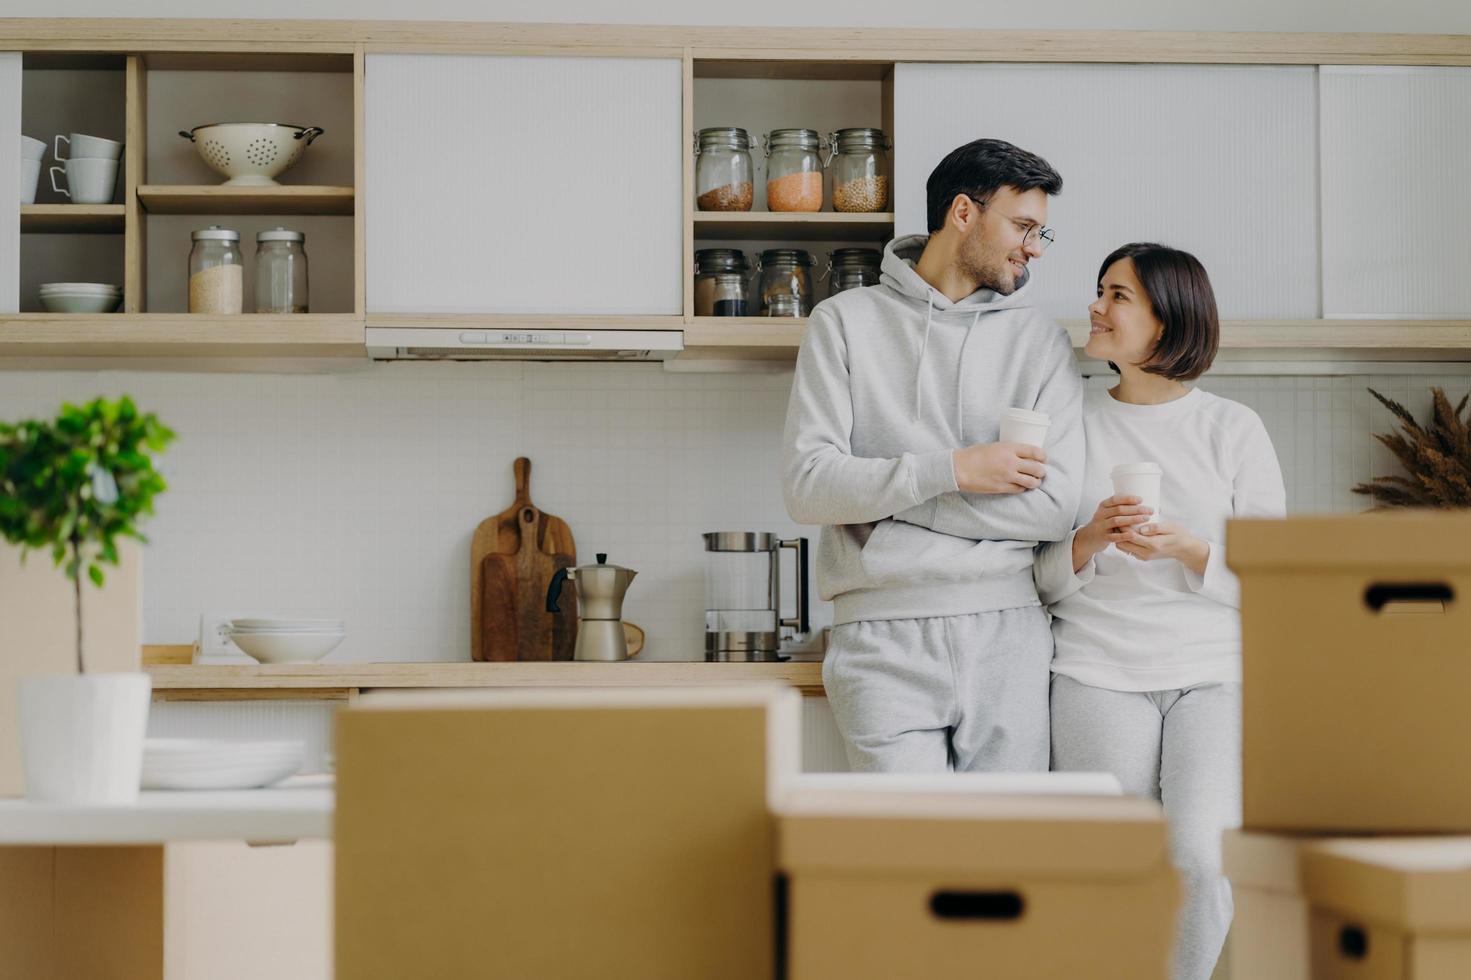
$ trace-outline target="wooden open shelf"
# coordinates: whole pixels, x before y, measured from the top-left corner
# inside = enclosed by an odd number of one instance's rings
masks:
[[[355,194],[353,187],[302,185],[284,185],[257,187],[210,185],[143,185],[138,188],[138,198],[144,210],[152,214],[304,215],[350,215],[354,214]]]
[[[32,204],[20,206],[20,225],[22,233],[55,233],[106,234],[123,232],[125,223],[125,206],[121,204],[88,205],[82,204]]]
[[[286,357],[367,359],[363,321],[355,316],[330,314],[209,316],[185,314],[131,314],[81,315],[31,313],[0,316],[0,359],[118,357],[139,358]]]
[[[744,240],[841,241],[885,241],[894,235],[894,216],[893,212],[868,213],[813,212],[809,213],[780,212],[694,212],[694,239]]]

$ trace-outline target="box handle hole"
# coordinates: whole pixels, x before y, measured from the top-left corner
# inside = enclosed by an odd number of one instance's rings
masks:
[[[1446,583],[1376,583],[1365,590],[1364,601],[1369,608],[1376,612],[1384,611],[1386,606],[1391,604],[1408,603],[1440,604],[1442,607],[1454,600],[1454,590]]]
[[[953,920],[1009,921],[1019,919],[1024,912],[1024,902],[1021,895],[1014,891],[940,891],[931,896],[929,909],[938,919]]]
[[[1363,928],[1356,926],[1345,926],[1340,930],[1338,940],[1339,949],[1345,958],[1356,960],[1362,960],[1367,956],[1369,945],[1368,937]]]

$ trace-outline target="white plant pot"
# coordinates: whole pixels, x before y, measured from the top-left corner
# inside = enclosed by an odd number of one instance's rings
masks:
[[[151,678],[142,672],[22,678],[19,684],[19,713],[26,794],[29,799],[81,804],[125,804],[137,801],[140,786],[144,739],[151,696]]]

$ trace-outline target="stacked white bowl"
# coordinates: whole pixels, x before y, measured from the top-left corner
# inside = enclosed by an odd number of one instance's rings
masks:
[[[76,282],[43,283],[39,288],[40,302],[47,312],[83,314],[110,313],[116,309],[122,297],[121,288],[112,284]]]
[[[20,180],[20,204],[35,204],[40,172],[47,145],[44,141],[22,135],[20,139],[21,147]]]
[[[242,618],[231,620],[228,630],[232,642],[248,655],[262,663],[309,662],[319,660],[341,643],[346,636],[344,620],[335,619]]]

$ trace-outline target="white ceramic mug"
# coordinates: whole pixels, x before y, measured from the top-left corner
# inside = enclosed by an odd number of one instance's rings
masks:
[[[1157,522],[1161,520],[1161,498],[1162,468],[1155,462],[1138,462],[1129,464],[1121,464],[1114,467],[1111,473],[1115,496],[1131,496],[1140,498],[1143,506],[1151,508],[1150,522]]]
[[[42,162],[40,159],[33,159],[27,158],[20,161],[20,204],[34,204],[35,202]]]
[[[65,162],[69,159],[104,159],[116,161],[120,158],[122,147],[120,142],[83,134],[74,133],[67,135],[55,135],[53,154],[58,162]],[[61,142],[67,142],[70,150],[69,156],[63,158],[61,151]]]
[[[21,135],[21,159],[26,160],[32,160],[41,161],[44,157],[47,145],[44,141]]]
[[[1050,425],[1050,416],[1046,413],[1018,408],[1008,408],[1002,414],[1000,425],[1000,441],[1004,442],[1024,444],[1042,448]]]
[[[51,166],[49,173],[53,190],[65,195],[75,203],[90,204],[112,203],[118,170],[118,162],[114,160],[90,158],[73,158],[65,161],[65,167]],[[59,187],[57,180],[57,172],[64,172],[68,188]]]

